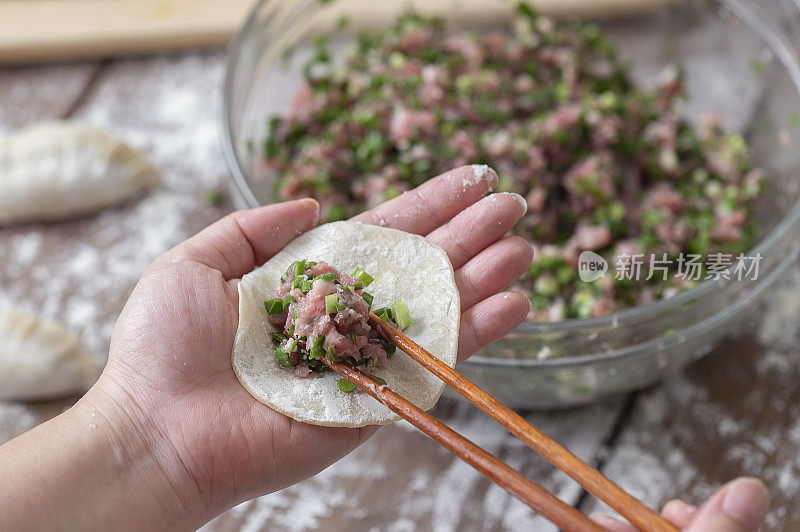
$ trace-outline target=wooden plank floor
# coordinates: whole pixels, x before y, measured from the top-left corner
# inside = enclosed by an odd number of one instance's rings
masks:
[[[705,499],[721,483],[738,476],[761,477],[771,489],[773,498],[766,520],[765,530],[800,530],[800,365],[800,353],[798,347],[798,325],[800,321],[800,269],[795,265],[778,280],[759,306],[759,318],[751,321],[738,337],[729,339],[685,372],[652,389],[639,394],[603,466],[605,474],[622,480],[623,486],[653,505],[662,504],[681,492],[694,501]],[[588,500],[581,506],[585,511],[608,510]]]
[[[0,298],[67,322],[102,361],[116,316],[142,270],[155,256],[232,209],[230,200],[215,208],[203,200],[207,190],[227,186],[228,176],[219,147],[217,117],[224,53],[210,52],[77,64],[0,70],[0,132],[38,120],[67,117],[108,127],[145,152],[163,169],[164,185],[147,196],[94,216],[69,222],[0,229]],[[800,370],[795,332],[800,314],[800,270],[792,269],[749,329],[682,374],[653,389],[591,407],[555,412],[526,414],[531,421],[653,505],[684,493],[696,502],[733,475],[748,474],[764,477],[776,495],[768,517],[768,529],[799,528],[797,475],[800,468],[800,410],[797,387]],[[552,530],[526,508],[403,422],[383,429],[362,448],[315,477],[290,488],[238,506],[207,525],[207,530]],[[435,409],[436,415],[586,512],[599,507],[585,493],[461,400],[447,396]],[[0,441],[4,441],[69,407],[70,400],[30,405],[0,401]]]

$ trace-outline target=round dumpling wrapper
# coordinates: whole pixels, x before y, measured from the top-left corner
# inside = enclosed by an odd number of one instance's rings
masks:
[[[410,310],[411,322],[404,333],[451,367],[456,363],[460,317],[460,300],[451,265],[445,251],[419,236],[393,229],[352,222],[335,222],[320,226],[298,237],[261,267],[244,276],[239,285],[239,322],[232,358],[233,368],[242,385],[259,401],[296,420],[318,425],[352,427],[390,423],[400,418],[377,400],[362,391],[347,393],[338,390],[337,381],[341,376],[330,370],[304,378],[297,378],[291,369],[281,367],[275,357],[275,346],[268,334],[276,329],[268,321],[264,302],[273,297],[288,266],[298,260],[325,261],[343,273],[350,273],[360,266],[374,278],[367,291],[374,296],[373,308],[381,308],[402,297]],[[394,391],[424,410],[432,408],[443,391],[444,384],[398,348],[386,367],[378,369],[374,374],[383,378]]]

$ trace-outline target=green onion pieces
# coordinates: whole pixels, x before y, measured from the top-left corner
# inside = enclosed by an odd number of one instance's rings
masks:
[[[391,306],[392,313],[398,326],[399,326],[401,330],[407,328],[410,323],[410,315],[409,310],[406,304],[402,299],[397,299]]]
[[[338,294],[330,294],[325,296],[326,313],[330,314],[336,312],[338,309]]]
[[[359,267],[353,273],[352,277],[356,278],[360,280],[364,283],[364,287],[368,286],[372,283],[374,279],[367,273]]]
[[[265,302],[265,307],[267,312],[272,315],[275,314],[280,314],[284,309],[284,305],[283,300],[279,299],[271,299],[266,301]]]
[[[356,385],[347,379],[337,379],[337,385],[340,390],[344,392],[349,393],[355,391]]]

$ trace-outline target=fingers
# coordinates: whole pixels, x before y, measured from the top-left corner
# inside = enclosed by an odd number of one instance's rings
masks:
[[[463,361],[477,351],[509,333],[520,323],[524,320],[530,309],[530,303],[524,294],[517,292],[504,292],[490,297],[477,304],[462,314],[459,342],[458,362]]]
[[[751,478],[741,478],[728,483],[722,488],[703,505],[688,528],[687,532],[754,532],[758,530],[769,500],[769,492],[760,480]]]
[[[497,185],[498,177],[495,171],[484,165],[471,165],[456,168],[426,182],[422,185],[353,218],[354,221],[398,229],[416,234],[425,235],[483,197]]]
[[[319,206],[315,200],[306,198],[232,213],[220,220],[171,250],[165,256],[165,260],[193,260],[220,271],[226,280],[242,276],[267,260],[299,235],[315,226],[318,218]]]
[[[526,212],[527,207],[523,198],[517,194],[511,193],[499,193],[491,195],[468,208],[454,217],[449,223],[433,231],[428,235],[427,239],[443,248],[448,254],[454,269],[459,268],[475,255],[500,238],[508,232]]]
[[[455,278],[461,297],[462,308],[469,308],[486,298],[502,290],[522,275],[530,266],[533,256],[532,246],[520,236],[511,236],[494,243],[470,260],[461,268],[455,272]]]
[[[757,532],[769,501],[769,492],[760,480],[751,478],[741,478],[727,484],[707,501],[700,510],[681,501],[676,500],[668,502],[664,507],[662,515],[678,527],[689,532]],[[637,529],[629,524],[601,514],[595,514],[590,517],[603,527],[612,532],[633,532]]]
[[[687,528],[691,525],[699,510],[697,507],[676,499],[670,501],[665,504],[662,510],[662,515],[671,522],[682,529]]]
[[[591,519],[609,532],[639,532],[636,527],[626,522],[618,520],[607,515],[598,513],[590,515],[590,519]]]

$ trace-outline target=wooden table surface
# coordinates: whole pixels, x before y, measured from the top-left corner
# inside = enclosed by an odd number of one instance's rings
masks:
[[[67,322],[102,361],[115,318],[142,270],[156,255],[233,209],[230,199],[215,208],[204,201],[206,191],[228,186],[228,174],[220,151],[217,120],[224,55],[221,51],[0,70],[0,133],[41,119],[68,118],[106,126],[148,154],[163,170],[164,186],[142,198],[93,216],[70,222],[0,229],[0,298]],[[800,390],[797,325],[800,318],[800,269],[792,267],[764,299],[763,310],[737,337],[728,339],[704,359],[656,387],[588,407],[554,412],[528,412],[525,417],[652,506],[678,496],[699,502],[722,483],[741,474],[762,477],[774,493],[765,530],[800,530]],[[208,524],[207,530],[437,530],[548,530],[553,529],[521,504],[403,422],[384,428],[360,449],[322,473],[295,486],[240,505]],[[593,498],[459,398],[446,396],[434,410],[435,415],[586,513],[602,508]],[[0,402],[0,443],[69,407],[71,400],[33,404]]]

